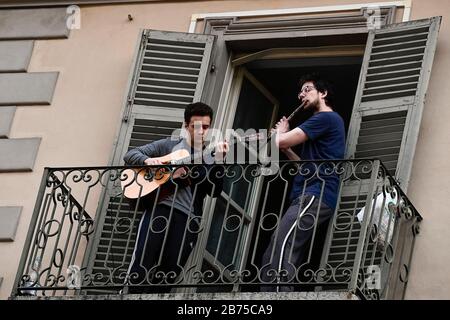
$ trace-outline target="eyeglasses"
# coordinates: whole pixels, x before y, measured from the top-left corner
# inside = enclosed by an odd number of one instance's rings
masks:
[[[199,130],[201,128],[205,131],[209,129],[210,127],[210,125],[203,124],[199,123],[190,123],[188,126],[191,128],[195,130]]]
[[[299,95],[303,93],[305,93],[305,94],[317,88],[313,87],[315,86],[310,86],[308,85],[304,87],[300,90]]]

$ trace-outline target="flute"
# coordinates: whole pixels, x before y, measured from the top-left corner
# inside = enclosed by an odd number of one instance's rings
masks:
[[[249,141],[267,139],[268,143],[275,134],[276,130],[277,129],[273,128],[270,131],[270,135],[266,137],[262,135],[262,133],[251,134],[246,136],[240,136],[233,131],[232,129],[230,133],[240,141]],[[288,121],[292,119],[305,105],[306,104],[306,100],[305,100],[289,115],[287,119]]]
[[[306,100],[302,102],[300,106],[299,106],[291,113],[287,119],[288,121],[292,119],[296,114],[297,113],[305,106],[306,102]]]
[[[306,100],[304,101],[288,116],[287,120],[289,121],[304,107],[306,103]],[[273,128],[271,130],[272,135],[274,135],[276,130],[277,129]]]

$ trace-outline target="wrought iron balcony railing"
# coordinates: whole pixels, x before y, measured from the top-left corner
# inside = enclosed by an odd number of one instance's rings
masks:
[[[350,291],[365,299],[402,299],[406,288],[415,238],[419,230],[420,215],[379,160],[362,159],[354,160],[281,162],[268,165],[242,164],[130,167],[45,168],[11,297],[23,295],[40,296],[67,296],[140,292],[252,292],[271,288],[276,291],[287,286],[299,291]],[[288,196],[294,176],[302,176],[306,184],[313,181],[321,183],[321,201],[330,175],[338,178],[338,202],[329,223],[318,225],[314,216],[308,228],[312,236],[303,259],[294,265],[294,274],[282,268],[270,268],[262,262],[263,253],[280,230],[281,218],[289,206]],[[151,240],[142,242],[144,257],[132,259],[138,232]],[[173,196],[186,197],[186,190],[189,196],[176,205]],[[165,206],[165,213],[157,213],[160,205]],[[152,252],[153,259],[147,260],[146,252]],[[143,208],[147,208],[147,218],[143,219]],[[268,249],[271,261],[276,254]],[[172,257],[172,268],[165,265]],[[171,237],[180,241],[171,244]],[[178,210],[184,211],[191,214],[180,214]],[[305,232],[300,227],[294,232]],[[203,200],[202,192],[209,194]]]

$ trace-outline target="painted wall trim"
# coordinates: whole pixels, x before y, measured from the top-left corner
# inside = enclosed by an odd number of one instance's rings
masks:
[[[10,206],[6,206],[4,207],[0,207],[0,242],[10,241],[14,241],[22,209],[22,207],[14,206],[16,207]]]
[[[2,151],[0,154],[0,172],[11,172],[28,171],[32,171],[34,165],[41,140],[41,138],[21,138],[17,139],[0,139],[0,150]]]
[[[0,8],[35,7],[45,7],[58,6],[81,5],[109,4],[141,3],[152,2],[161,2],[161,0],[76,0],[72,1],[68,0],[48,0],[44,1],[36,0],[21,1],[21,0],[14,1],[14,0],[4,1],[0,4]],[[202,0],[204,1],[208,1],[208,0]],[[201,0],[197,0],[198,1],[203,1]]]
[[[368,7],[376,6],[383,7],[391,6],[402,7],[404,8],[403,21],[409,21],[411,12],[412,0],[405,0],[401,1],[381,2],[342,5],[327,6],[313,7],[308,7],[284,9],[267,10],[245,11],[214,13],[193,14],[191,17],[191,21],[188,33],[194,33],[195,31],[197,22],[209,18],[243,17],[264,16],[310,13],[333,12],[356,10]]]
[[[8,138],[10,133],[10,131],[14,117],[16,109],[16,107],[14,106],[0,106],[0,139]]]
[[[24,40],[20,41],[0,41],[0,73],[11,72],[25,72],[27,71],[32,54],[34,45],[34,41],[30,40]]]
[[[0,73],[0,105],[47,105],[51,104],[59,72],[35,72],[33,73]]]
[[[52,39],[69,38],[70,30],[67,26],[67,20],[69,16],[65,7],[59,8],[45,8],[27,9],[23,8],[7,9],[0,10],[0,21],[2,26],[0,29],[0,39],[3,40],[41,39]]]

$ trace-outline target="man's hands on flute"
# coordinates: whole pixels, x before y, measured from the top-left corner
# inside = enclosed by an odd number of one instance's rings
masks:
[[[284,115],[277,123],[275,127],[275,130],[277,134],[284,133],[288,132],[290,128],[289,122],[287,118]]]
[[[277,123],[272,131],[274,133],[278,135],[281,134],[288,132],[290,128],[289,122],[287,118],[286,117],[282,117]],[[289,147],[287,148],[280,148],[280,152],[281,151],[291,160],[300,160],[300,157]]]

